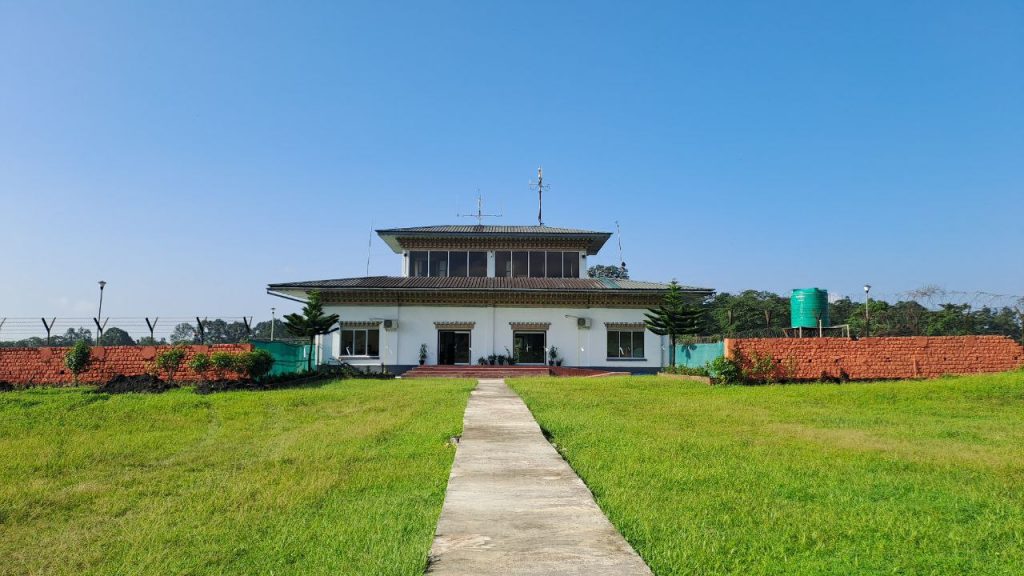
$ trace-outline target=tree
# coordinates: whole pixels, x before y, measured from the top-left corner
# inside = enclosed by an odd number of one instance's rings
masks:
[[[328,332],[334,324],[338,322],[339,318],[338,314],[324,314],[319,291],[310,291],[308,295],[307,303],[303,308],[302,314],[292,313],[284,316],[286,329],[294,336],[308,338],[311,352],[307,359],[307,371],[312,371],[312,353],[316,336]]]
[[[613,265],[596,265],[588,268],[588,276],[591,278],[629,279],[628,271],[623,265],[622,267]]]
[[[64,364],[73,375],[73,380],[77,385],[79,375],[86,370],[87,370],[91,363],[91,350],[88,344],[83,340],[79,340],[64,354]]]
[[[195,341],[197,333],[196,329],[189,323],[179,323],[174,328],[170,336],[171,343],[176,344],[189,344]]]
[[[237,343],[247,341],[249,336],[244,323],[240,321],[236,321],[229,323],[221,319],[216,319],[203,322],[204,334],[204,343],[209,344]]]
[[[676,341],[679,336],[694,335],[700,334],[703,329],[704,321],[704,310],[699,306],[688,303],[678,283],[673,279],[660,305],[656,308],[650,309],[645,314],[646,318],[645,322],[646,328],[655,334],[662,336],[668,336],[670,341],[670,365],[675,366]]]
[[[272,334],[271,327],[272,321],[267,320],[257,323],[253,328],[252,338],[260,340],[270,340]],[[284,339],[290,336],[287,330],[284,322],[280,319],[273,319],[273,335],[275,339]]]
[[[105,330],[99,341],[100,346],[130,346],[135,345],[135,342],[127,332],[122,329],[114,327]]]

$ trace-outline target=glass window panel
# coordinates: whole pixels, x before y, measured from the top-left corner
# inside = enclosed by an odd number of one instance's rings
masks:
[[[545,253],[538,251],[531,251],[529,254],[529,277],[540,278],[545,277]]]
[[[409,276],[414,277],[422,277],[428,275],[428,251],[414,251],[409,253]]]
[[[432,277],[443,277],[448,275],[448,252],[444,251],[430,251],[429,256],[429,275]]]
[[[644,332],[640,331],[632,333],[633,348],[632,349],[634,358],[644,358]]]
[[[468,276],[473,277],[487,277],[487,252],[468,252]]]
[[[495,277],[512,277],[512,259],[511,252],[507,251],[500,251],[495,253],[496,266],[495,267]]]
[[[620,357],[625,358],[631,358],[633,354],[632,341],[630,332],[620,332],[619,346],[620,350]]]
[[[468,253],[461,251],[451,251],[449,254],[449,276],[458,277],[466,277],[468,274]]]
[[[563,277],[570,278],[579,278],[579,252],[563,252]]]
[[[512,275],[515,277],[528,277],[529,259],[529,253],[524,251],[517,251],[512,253]]]
[[[341,333],[341,355],[350,356],[354,354],[353,350],[354,346],[353,342],[354,334],[352,330],[343,330]]]
[[[562,257],[562,252],[546,252],[546,276],[550,278],[561,278],[563,266]]]
[[[607,358],[617,358],[619,355],[619,332],[615,331],[607,331]]]
[[[353,355],[366,355],[366,330],[356,330],[354,333],[354,338]]]
[[[374,329],[367,331],[367,352],[369,356],[379,356],[379,330]]]

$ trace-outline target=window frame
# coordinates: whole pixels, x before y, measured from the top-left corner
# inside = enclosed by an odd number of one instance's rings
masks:
[[[380,328],[341,328],[339,331],[339,358],[364,358],[375,359],[380,357]],[[350,354],[346,353],[345,342],[346,333],[351,334],[352,352],[358,352],[356,349],[356,333],[362,333],[363,354],[355,353]],[[371,332],[376,332],[376,340],[377,354],[370,354]]]
[[[616,330],[608,329],[606,339],[606,348],[607,348],[612,334],[616,334],[617,345],[613,356],[611,348],[606,350],[606,360],[613,361],[629,361],[646,360],[645,330]],[[623,350],[622,341],[622,334],[629,334],[629,355],[619,354]],[[637,346],[639,338],[639,356],[637,353]]]

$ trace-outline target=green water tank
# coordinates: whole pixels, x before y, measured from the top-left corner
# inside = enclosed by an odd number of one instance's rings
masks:
[[[796,328],[818,328],[819,315],[823,326],[830,326],[829,316],[828,295],[827,290],[816,288],[807,288],[805,289],[793,289],[791,297],[791,327]]]

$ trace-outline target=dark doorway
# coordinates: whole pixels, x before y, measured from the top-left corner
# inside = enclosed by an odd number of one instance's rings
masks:
[[[463,364],[470,364],[470,348],[471,340],[469,331],[438,331],[438,364],[446,365]]]
[[[520,364],[544,364],[546,360],[545,354],[546,336],[546,332],[517,332],[513,333],[513,345],[516,357],[516,362]]]

